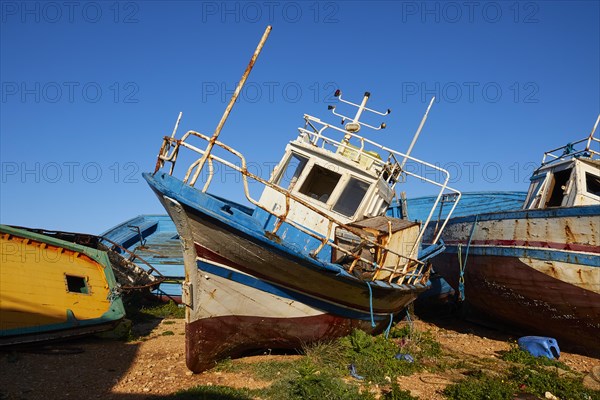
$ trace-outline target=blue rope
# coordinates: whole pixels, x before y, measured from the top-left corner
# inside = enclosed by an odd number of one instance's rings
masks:
[[[410,316],[410,314],[408,308],[406,308],[406,317],[408,321],[411,328],[411,330],[413,326],[413,322]]]
[[[393,313],[390,313],[390,321],[388,326],[385,331],[385,338],[387,339],[389,335],[392,326],[393,320]]]
[[[371,282],[367,282],[367,285],[369,289],[369,298],[370,310],[371,324],[372,328],[375,328],[376,326],[374,319],[373,307],[372,290],[370,283]]]

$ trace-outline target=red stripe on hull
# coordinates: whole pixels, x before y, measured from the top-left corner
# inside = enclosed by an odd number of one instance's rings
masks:
[[[600,247],[591,245],[548,242],[541,241],[519,240],[514,240],[471,240],[471,245],[505,246],[514,247],[512,246],[539,248],[574,251],[600,254]],[[456,240],[445,240],[446,245],[456,245],[460,243],[464,243],[464,241]]]
[[[347,335],[354,329],[358,329],[375,334],[382,332],[389,322],[380,322],[375,329],[371,327],[370,321],[353,320],[339,317],[329,314],[324,314],[316,316],[295,318],[279,318],[236,316],[225,316],[202,319],[186,324],[186,359],[187,367],[192,371],[198,373],[214,367],[217,361],[229,357],[234,358],[239,357],[252,350],[275,349],[297,349],[306,344],[327,340]]]
[[[465,295],[467,303],[481,313],[527,330],[533,334],[552,336],[585,352],[600,353],[600,294],[584,289],[538,271],[516,258],[507,257],[470,255],[465,271]],[[458,287],[459,268],[456,254],[444,254],[436,257],[435,263],[436,269],[454,289]]]

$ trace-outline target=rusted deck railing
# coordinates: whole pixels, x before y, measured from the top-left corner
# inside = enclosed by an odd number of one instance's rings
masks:
[[[600,121],[600,115],[598,115],[596,122],[590,134],[586,137],[582,139],[554,149],[545,152],[542,161],[542,166],[547,164],[553,162],[563,159],[571,158],[579,156],[587,156],[593,159],[600,159],[600,153],[592,148],[592,144],[600,145],[600,139],[594,136]],[[577,146],[583,143],[587,143],[584,148],[577,149]]]
[[[428,272],[428,268],[425,264],[414,257],[415,249],[407,256],[399,253],[374,241],[358,229],[347,225],[326,214],[309,203],[277,185],[271,183],[248,171],[245,157],[239,152],[219,141],[212,141],[211,149],[216,146],[232,154],[240,160],[240,166],[234,163],[191,144],[187,141],[192,137],[196,137],[204,141],[211,142],[211,137],[194,131],[189,131],[179,140],[166,136],[159,155],[155,172],[162,168],[165,163],[170,163],[169,174],[173,174],[175,164],[181,147],[188,149],[201,156],[190,165],[185,174],[183,182],[191,186],[195,185],[202,171],[202,164],[208,165],[207,178],[201,191],[206,192],[211,184],[214,174],[213,162],[217,162],[241,174],[245,196],[252,204],[277,218],[274,228],[269,232],[276,235],[278,230],[284,222],[319,241],[319,245],[309,253],[315,258],[326,245],[331,247],[353,259],[353,266],[360,261],[372,266],[373,280],[383,271],[390,272],[387,282],[402,284],[426,283]],[[357,236],[366,243],[379,249],[383,252],[397,256],[397,261],[393,267],[379,265],[333,243],[329,238],[334,227],[339,227]],[[327,235],[320,235],[287,218],[292,200],[323,217],[328,221]],[[248,178],[274,190],[285,196],[286,207],[280,215],[266,208],[251,196],[249,190]],[[446,187],[447,178],[443,184],[438,184],[428,179],[419,177],[442,187],[442,192]],[[422,229],[418,241],[419,243],[424,229]],[[400,154],[390,149],[391,154]],[[425,164],[434,168],[432,164]]]

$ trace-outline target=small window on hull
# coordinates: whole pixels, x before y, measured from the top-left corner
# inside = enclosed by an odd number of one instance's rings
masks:
[[[88,285],[87,287],[86,279],[83,277],[69,275],[65,275],[66,279],[67,289],[68,292],[75,293],[89,294]]]
[[[369,184],[354,178],[350,178],[349,182],[348,182],[333,209],[335,211],[349,217],[355,214],[363,199],[369,187]]]
[[[301,193],[325,203],[327,202],[330,196],[340,179],[341,175],[328,169],[315,164],[303,184],[299,191]]]
[[[292,154],[280,176],[277,178],[276,184],[281,187],[290,191],[293,189],[296,183],[303,171],[306,165],[308,160],[304,157],[300,156],[296,154]]]
[[[587,192],[592,194],[596,196],[600,196],[600,177],[596,175],[586,172],[585,177],[586,175],[586,188]]]

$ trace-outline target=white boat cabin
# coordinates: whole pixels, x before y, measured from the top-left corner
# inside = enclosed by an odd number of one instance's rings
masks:
[[[541,165],[533,174],[523,209],[543,209],[553,207],[567,207],[593,205],[600,205],[600,153],[592,147],[598,148],[600,140],[593,136],[600,120],[600,115],[589,137],[545,153]],[[575,146],[586,142],[586,147],[578,151]]]
[[[361,113],[366,110],[381,115],[387,115],[390,111],[382,113],[364,107],[370,94],[366,92],[363,101],[354,118],[342,117],[345,124],[344,129],[330,125],[314,117],[305,115],[306,126],[299,129],[299,136],[288,144],[280,162],[274,170],[269,182],[291,194],[286,205],[286,195],[268,186],[264,190],[258,203],[275,214],[280,214],[289,209],[286,219],[297,223],[313,231],[325,236],[333,237],[333,232],[321,214],[322,213],[344,224],[349,224],[369,218],[384,215],[395,194],[395,186],[400,175],[401,165],[393,155],[384,161],[378,151],[365,149],[366,139],[356,134],[363,126],[377,130],[385,128],[385,124],[374,127],[359,121]],[[344,137],[338,141],[323,135],[326,128]],[[309,208],[294,199],[298,199],[311,206]],[[336,92],[337,96],[342,102],[341,93]],[[329,107],[337,115],[335,107]]]

